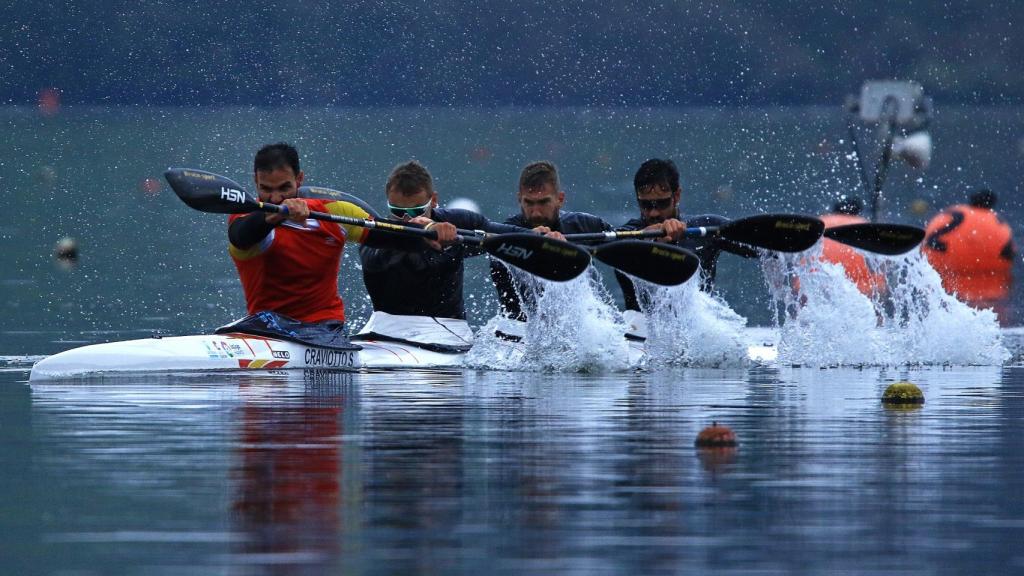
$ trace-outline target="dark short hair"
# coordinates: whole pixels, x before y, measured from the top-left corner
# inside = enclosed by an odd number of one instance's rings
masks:
[[[863,202],[860,198],[854,197],[847,197],[843,196],[832,205],[831,212],[836,214],[859,215],[863,209]]]
[[[254,161],[254,171],[265,172],[270,172],[280,168],[289,167],[293,170],[294,174],[298,175],[300,171],[300,166],[298,153],[296,149],[288,143],[282,142],[265,145],[257,152]]]
[[[413,160],[398,165],[393,168],[387,180],[385,192],[395,189],[403,195],[409,196],[417,193],[421,190],[425,190],[429,193],[434,193],[432,177],[427,169],[417,161]]]
[[[680,190],[678,169],[671,160],[654,158],[644,162],[637,171],[634,177],[634,189],[637,194],[653,186],[666,187],[674,193]]]
[[[994,207],[997,201],[997,197],[995,193],[987,189],[980,189],[972,194],[970,197],[969,202],[971,206],[990,209]]]
[[[557,191],[559,188],[559,182],[557,168],[553,163],[546,161],[538,161],[531,163],[524,167],[520,175],[519,184],[519,189],[530,189],[539,188],[547,184],[552,184]]]

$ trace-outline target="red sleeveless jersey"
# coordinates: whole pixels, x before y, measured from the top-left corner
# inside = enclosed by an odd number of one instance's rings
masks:
[[[247,249],[241,249],[229,244],[229,252],[236,266],[241,280],[249,314],[261,311],[272,311],[306,322],[316,322],[328,320],[345,321],[344,305],[338,291],[338,277],[344,246],[347,240],[363,242],[369,229],[309,219],[302,225],[290,221],[280,224],[259,243]],[[325,212],[357,218],[368,218],[368,214],[356,205],[347,202],[305,199],[311,211]],[[229,216],[228,225],[236,219],[245,215],[238,214]]]

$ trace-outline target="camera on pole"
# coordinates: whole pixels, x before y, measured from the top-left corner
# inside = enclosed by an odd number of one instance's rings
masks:
[[[927,130],[932,111],[931,99],[924,96],[922,87],[914,81],[865,81],[859,96],[848,96],[846,104],[847,124],[862,185],[871,199],[871,221],[877,221],[881,202],[882,190],[891,160],[895,156],[917,169],[926,169],[930,162],[932,150],[931,137]],[[881,142],[881,155],[872,181],[865,165],[857,136],[857,123],[876,127],[877,135],[876,139]]]

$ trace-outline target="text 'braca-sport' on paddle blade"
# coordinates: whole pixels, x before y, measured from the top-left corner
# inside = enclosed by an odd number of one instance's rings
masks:
[[[674,245],[640,240],[621,240],[596,247],[592,252],[594,257],[614,268],[625,273],[659,285],[677,285],[686,282],[699,268],[699,259],[693,252]]]
[[[824,223],[818,218],[803,215],[787,214],[766,214],[737,219],[720,227],[720,235],[728,240],[760,247],[773,251],[786,252],[798,252],[808,249],[816,243],[823,233]]]
[[[905,253],[918,246],[925,236],[925,229],[915,226],[899,224],[871,223],[857,223],[830,228],[825,231],[825,237],[847,245],[867,251],[888,255],[897,255]]]

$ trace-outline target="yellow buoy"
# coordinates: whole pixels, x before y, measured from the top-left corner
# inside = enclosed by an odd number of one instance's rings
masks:
[[[914,405],[923,404],[925,400],[923,393],[917,385],[907,381],[900,381],[888,386],[883,394],[882,399],[883,404],[901,405],[912,404]]]

